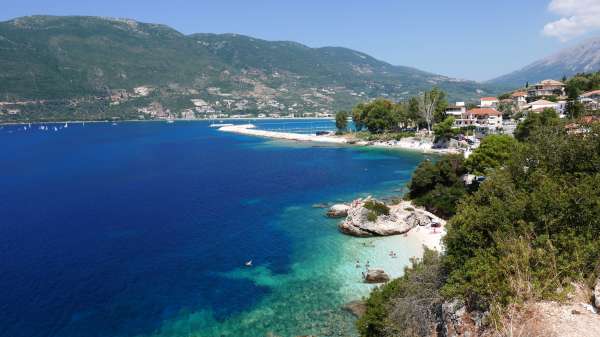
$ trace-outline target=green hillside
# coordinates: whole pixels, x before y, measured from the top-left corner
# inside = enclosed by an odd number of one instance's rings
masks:
[[[35,16],[0,22],[0,111],[1,121],[78,118],[85,119],[120,118],[153,118],[163,115],[197,117],[212,113],[238,114],[247,113],[302,114],[308,112],[328,113],[350,107],[359,101],[380,97],[402,100],[437,85],[447,91],[450,99],[467,100],[495,92],[494,87],[485,87],[475,82],[456,80],[407,67],[394,66],[353,50],[336,47],[312,48],[293,42],[272,42],[234,34],[195,34],[187,36],[164,25],[142,23],[131,20],[91,17],[67,17]],[[144,95],[134,94],[134,88],[143,86],[149,89]],[[192,99],[202,99],[200,110],[192,103]]]

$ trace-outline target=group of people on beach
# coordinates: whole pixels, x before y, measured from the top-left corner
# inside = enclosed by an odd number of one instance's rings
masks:
[[[367,274],[369,271],[370,265],[370,261],[369,263],[368,259],[365,265],[364,264],[365,270],[361,272],[362,277],[363,281],[365,278],[366,280]],[[360,261],[358,260],[356,260],[355,268],[360,268],[361,266]]]
[[[366,264],[364,266],[367,271],[368,271],[370,266],[370,262],[367,260]],[[355,266],[356,268],[360,268],[361,266],[360,262],[357,258]]]

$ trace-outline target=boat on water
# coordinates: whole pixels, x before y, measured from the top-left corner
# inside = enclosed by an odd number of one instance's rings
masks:
[[[232,126],[235,124],[227,123],[213,123],[215,124],[210,124],[209,127],[214,128],[228,126]]]
[[[63,127],[66,128],[68,128],[68,123],[66,122]]]
[[[174,123],[174,120],[172,119],[168,119],[166,122],[169,124]]]
[[[247,267],[251,267],[253,262],[254,261],[250,260],[246,262],[245,261],[245,266]]]

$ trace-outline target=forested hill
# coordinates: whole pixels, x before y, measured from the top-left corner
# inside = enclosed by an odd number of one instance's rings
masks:
[[[185,35],[165,25],[141,23],[134,20],[91,17],[68,17],[35,16],[19,18],[0,23],[0,101],[11,102],[45,100],[54,104],[52,111],[83,114],[83,109],[106,115],[125,113],[137,114],[140,107],[157,112],[169,110],[176,113],[194,107],[190,99],[201,99],[205,110],[229,113],[244,111],[255,113],[295,113],[329,111],[350,107],[358,101],[379,97],[401,100],[437,85],[446,91],[450,99],[466,100],[495,92],[494,88],[470,81],[457,80],[408,67],[394,66],[353,50],[336,47],[312,48],[293,42],[272,42],[234,34],[201,34]],[[20,117],[44,118],[43,108],[38,105],[11,107]],[[142,95],[133,93],[136,87],[149,88]]]

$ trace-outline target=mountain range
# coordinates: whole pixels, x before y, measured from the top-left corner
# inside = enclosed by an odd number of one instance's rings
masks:
[[[12,109],[14,117],[24,115],[30,118],[62,118],[61,114],[78,114],[79,119],[89,117],[85,112],[98,118],[126,113],[131,117],[141,112],[159,114],[189,111],[193,108],[200,111],[299,114],[310,112],[332,112],[338,109],[347,109],[359,101],[380,97],[402,100],[436,86],[446,91],[450,99],[470,99],[497,92],[494,86],[434,74],[409,67],[391,65],[361,52],[339,47],[311,48],[295,42],[263,40],[236,34],[199,34],[185,35],[167,26],[137,22],[133,20],[95,17],[77,17],[34,16],[19,18],[0,23],[0,101],[23,103]]]
[[[295,42],[283,41],[267,41],[238,34],[183,34],[168,26],[123,19],[75,16],[31,16],[0,22],[0,121],[82,119],[181,117],[191,118],[215,114],[249,114],[302,115],[308,113],[331,113],[341,109],[348,109],[358,102],[383,97],[398,101],[403,100],[436,86],[445,91],[450,101],[475,101],[478,97],[494,95],[529,82],[600,69],[600,39],[589,41],[526,67],[519,71],[483,83],[452,78],[405,66],[392,65],[361,52],[341,47],[312,48]]]
[[[547,79],[560,79],[564,77],[570,77],[578,73],[586,73],[600,71],[600,37],[596,37],[585,41],[575,46],[566,48],[545,58],[532,63],[521,69],[488,81],[485,83],[507,87],[516,87],[524,85],[527,82],[532,83]]]

